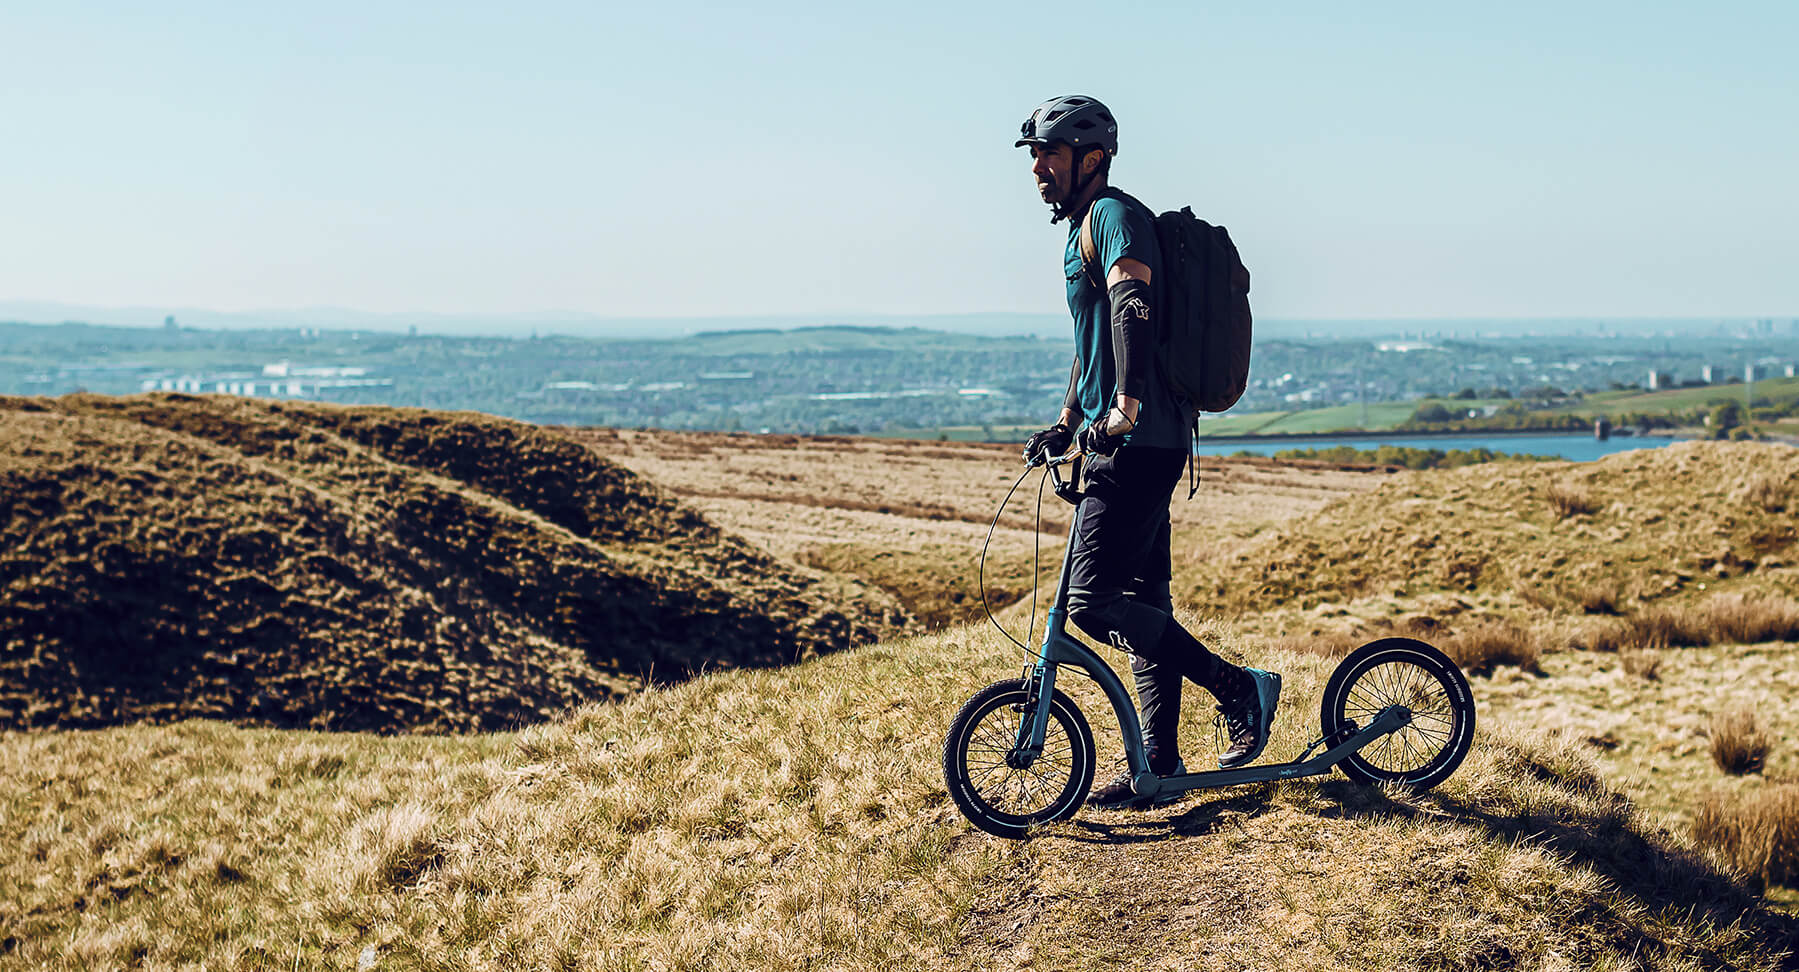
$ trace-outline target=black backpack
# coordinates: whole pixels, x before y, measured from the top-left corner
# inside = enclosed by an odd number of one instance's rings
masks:
[[[1247,386],[1253,319],[1247,297],[1251,278],[1225,228],[1207,224],[1185,207],[1156,216],[1154,223],[1163,264],[1158,280],[1161,298],[1158,359],[1165,380],[1196,424],[1199,412],[1225,412],[1239,400]],[[1083,222],[1079,242],[1083,262],[1090,264],[1098,257],[1088,222]]]

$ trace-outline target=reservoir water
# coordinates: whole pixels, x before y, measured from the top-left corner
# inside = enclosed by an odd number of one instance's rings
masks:
[[[1199,453],[1211,456],[1226,456],[1242,452],[1264,455],[1294,449],[1324,449],[1347,446],[1360,450],[1372,450],[1382,445],[1449,451],[1485,448],[1500,453],[1557,456],[1576,461],[1590,461],[1613,453],[1637,449],[1662,447],[1681,440],[1663,436],[1615,436],[1607,440],[1597,440],[1592,433],[1471,435],[1433,435],[1377,434],[1349,437],[1268,438],[1248,440],[1204,437],[1203,427]]]

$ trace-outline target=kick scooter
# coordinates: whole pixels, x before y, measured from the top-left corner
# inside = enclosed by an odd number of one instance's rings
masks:
[[[1452,660],[1428,644],[1409,638],[1382,638],[1350,652],[1329,677],[1320,707],[1321,736],[1292,761],[1162,777],[1151,773],[1134,702],[1120,679],[1098,653],[1066,632],[1069,564],[1080,516],[1077,505],[1054,599],[1034,662],[1026,666],[1022,677],[993,682],[966,702],[951,722],[942,757],[947,789],[960,811],[979,829],[1004,838],[1025,838],[1034,827],[1073,816],[1084,801],[1096,772],[1094,740],[1088,721],[1073,701],[1055,686],[1059,670],[1068,666],[1097,682],[1116,715],[1135,794],[1146,797],[1217,787],[1324,775],[1339,766],[1350,779],[1367,784],[1399,784],[1420,791],[1447,780],[1470,750],[1475,722],[1475,707],[1466,678]],[[1064,480],[1059,469],[1079,459],[1078,454],[1032,462],[1046,467],[1058,494],[1071,500],[1075,477]]]

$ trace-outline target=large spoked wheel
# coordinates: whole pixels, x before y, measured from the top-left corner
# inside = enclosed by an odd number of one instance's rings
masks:
[[[1094,744],[1091,729],[1079,709],[1060,690],[1053,691],[1042,753],[1026,767],[1013,754],[1028,697],[1021,679],[1010,679],[987,686],[970,699],[954,717],[944,746],[943,767],[948,791],[959,809],[977,827],[993,835],[1015,839],[1026,837],[1030,827],[1074,815],[1086,797],[1095,773]]]
[[[1368,643],[1347,656],[1328,680],[1321,704],[1321,726],[1327,737],[1369,725],[1381,711],[1392,705],[1403,705],[1412,711],[1411,724],[1377,739],[1339,764],[1348,777],[1364,784],[1400,784],[1422,791],[1445,781],[1461,763],[1471,747],[1475,723],[1475,707],[1468,682],[1457,666],[1438,649],[1415,639],[1389,638]]]

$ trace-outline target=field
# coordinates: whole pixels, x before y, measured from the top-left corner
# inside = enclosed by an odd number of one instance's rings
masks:
[[[203,719],[0,735],[0,968],[1165,969],[1792,969],[1799,831],[1799,781],[1796,572],[1799,452],[1771,445],[1694,443],[1587,463],[1503,464],[1413,474],[1258,461],[1207,462],[1200,500],[1174,503],[1179,618],[1226,657],[1282,671],[1287,685],[1270,754],[1297,753],[1316,733],[1314,701],[1339,652],[1382,631],[1415,632],[1451,651],[1473,675],[1482,726],[1467,764],[1430,794],[1371,791],[1334,777],[1195,794],[1151,813],[1083,813],[1019,843],[973,832],[949,803],[936,768],[945,723],[979,685],[1016,675],[1023,656],[973,606],[966,578],[995,507],[1017,474],[1014,448],[959,444],[594,431],[572,439],[658,484],[662,495],[783,564],[814,563],[907,609],[907,633],[782,666],[705,671],[506,732],[398,736],[248,727]],[[992,570],[1025,593],[1032,543],[1044,545],[1046,585],[1068,508],[1046,497],[1042,534],[1021,495],[1001,520]],[[1208,700],[1188,692],[1182,742],[1190,766],[1212,754]],[[1118,734],[1091,686],[1068,679],[1101,741],[1102,775]],[[1031,605],[1001,608],[1000,622],[1022,634]]]
[[[1244,413],[1232,412],[1204,419],[1202,433],[1219,436],[1318,434],[1360,429],[1376,431],[1393,430],[1412,417],[1424,400],[1416,401],[1369,403],[1366,408],[1367,419],[1364,423],[1362,405],[1340,405],[1314,409]],[[1582,399],[1553,407],[1549,412],[1615,416],[1629,413],[1657,415],[1691,412],[1726,399],[1742,400],[1745,387],[1739,384],[1652,391],[1611,391],[1586,394]],[[1799,377],[1760,380],[1754,384],[1754,397],[1782,404],[1799,397]],[[1505,405],[1506,400],[1460,400],[1436,399],[1452,409]]]

